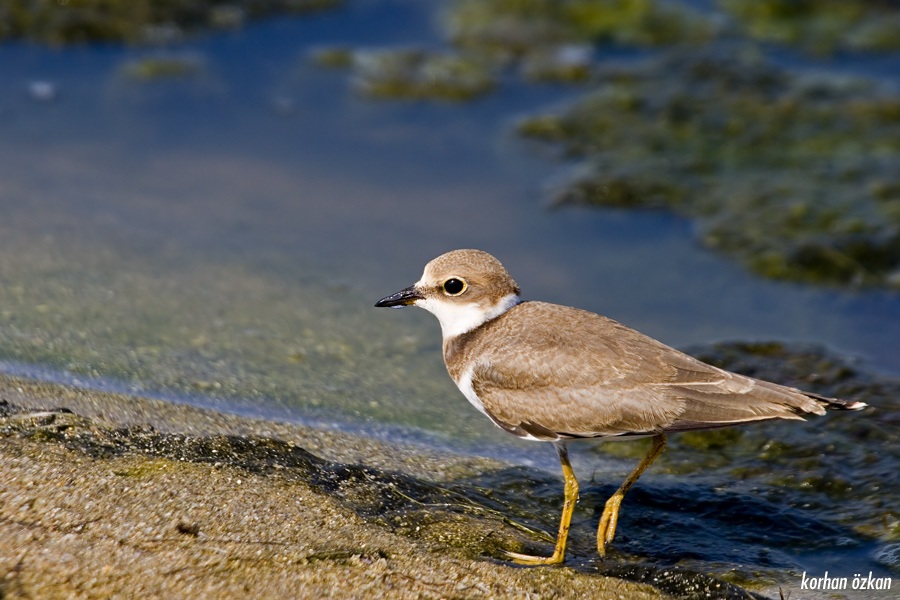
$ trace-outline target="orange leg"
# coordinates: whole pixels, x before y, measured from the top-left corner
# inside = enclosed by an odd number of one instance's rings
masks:
[[[565,559],[565,551],[568,533],[573,510],[578,498],[579,486],[569,461],[567,449],[563,443],[556,443],[555,445],[559,456],[563,472],[565,484],[564,491],[564,502],[556,545],[551,557],[540,557],[510,552],[505,553],[515,562],[526,565],[549,565],[562,563]]]
[[[625,494],[664,449],[667,441],[666,434],[658,434],[653,439],[653,444],[647,454],[614,494],[606,503],[599,523],[597,539],[598,551],[601,556],[605,556],[605,547],[612,542],[615,534],[620,506]]]

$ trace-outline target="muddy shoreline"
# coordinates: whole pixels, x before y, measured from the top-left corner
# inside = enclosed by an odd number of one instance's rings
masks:
[[[501,560],[503,549],[540,551],[545,544],[541,533],[518,523],[487,495],[474,498],[464,490],[466,474],[504,467],[496,461],[448,454],[339,433],[235,416],[161,401],[79,389],[12,377],[0,378],[0,598],[217,597],[588,597],[630,598],[757,597],[734,586],[699,574],[657,571],[646,565],[607,565],[615,578],[576,565],[559,568],[518,568]]]

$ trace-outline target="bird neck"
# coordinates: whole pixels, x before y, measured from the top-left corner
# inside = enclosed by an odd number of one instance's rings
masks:
[[[461,307],[451,315],[446,315],[450,318],[439,319],[441,324],[443,338],[445,342],[450,339],[473,330],[498,317],[521,302],[519,295],[511,293],[501,298],[492,305],[485,309],[480,306]]]

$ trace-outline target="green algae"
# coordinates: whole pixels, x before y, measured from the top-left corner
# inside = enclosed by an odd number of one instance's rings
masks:
[[[364,96],[389,99],[466,101],[482,96],[494,90],[499,84],[503,71],[503,65],[492,58],[475,52],[463,51],[438,52],[407,48],[371,50],[355,50],[344,47],[325,47],[312,52],[312,62],[320,67],[350,69],[355,90]],[[591,74],[590,47],[577,45],[567,45],[540,49],[522,58],[520,70],[528,81],[575,83],[587,81]]]
[[[580,165],[555,197],[556,204],[586,204],[614,207],[666,209],[696,220],[703,244],[734,257],[764,277],[824,284],[900,286],[900,225],[896,175],[900,170],[900,101],[866,80],[810,79],[790,74],[749,53],[687,52],[651,60],[629,71],[610,69],[596,89],[560,113],[526,118],[518,128],[522,135],[560,145]]]
[[[404,99],[412,100],[431,99],[458,101],[468,100],[489,92],[495,85],[495,75],[491,66],[478,58],[464,54],[435,52],[412,48],[349,51],[342,48],[326,48],[314,53],[313,60],[322,67],[351,67],[353,76],[354,87],[360,94],[375,98]]]
[[[561,112],[534,115],[520,122],[518,132],[525,137],[556,144],[575,165],[554,197],[554,205],[579,204],[631,209],[665,209],[698,222],[697,237],[707,247],[732,257],[762,277],[822,285],[900,287],[900,102],[891,91],[863,78],[795,75],[767,61],[749,39],[755,36],[725,25],[722,13],[649,0],[612,0],[604,2],[532,0],[454,1],[442,13],[448,51],[331,49],[315,56],[318,64],[350,68],[358,91],[379,98],[466,100],[489,93],[511,72],[530,82],[579,83],[591,90]],[[824,35],[820,20],[849,22],[848,36],[857,25],[869,32],[874,21],[889,25],[897,10],[879,2],[733,2],[723,2],[728,12],[746,20],[759,13],[772,22],[785,19]],[[604,61],[605,51],[614,46],[666,49],[648,59],[618,65]],[[844,43],[817,41],[812,34],[782,39],[802,46]],[[454,67],[437,69],[447,77],[426,76],[431,61]]]
[[[816,53],[825,54],[841,50],[866,51],[882,51],[900,49],[900,8],[897,4],[880,0],[720,0],[720,5],[737,19],[743,32],[750,37],[768,42],[799,46]]]
[[[11,0],[0,5],[0,38],[23,38],[56,45],[105,41],[139,43],[169,41],[182,37],[185,32],[211,28],[218,29],[240,27],[247,18],[255,18],[278,13],[300,13],[334,8],[342,4],[340,0],[67,0]]]
[[[568,0],[561,2],[553,0],[454,0],[446,8],[441,19],[452,48],[443,52],[408,49],[353,50],[346,48],[326,48],[313,52],[312,61],[320,66],[349,68],[357,91],[375,98],[467,100],[482,96],[497,87],[508,70],[513,67],[525,80],[535,82],[583,83],[592,77],[592,43],[601,42],[655,46],[675,42],[697,43],[711,39],[714,29],[710,19],[680,3],[662,4],[646,0]]]
[[[311,58],[313,63],[319,66],[329,68],[348,68],[353,65],[354,55],[354,50],[345,46],[330,46],[315,49],[311,54]]]
[[[189,77],[200,73],[203,68],[202,61],[194,57],[186,56],[161,56],[159,57],[148,57],[125,64],[122,69],[125,76],[135,80],[144,81],[150,81],[160,79]]]
[[[564,83],[568,84],[583,83],[589,81],[593,74],[593,65],[592,58],[593,50],[590,46],[572,44],[539,49],[529,53],[522,58],[520,71],[525,80],[532,82]]]
[[[654,46],[679,42],[706,42],[715,31],[713,20],[679,2],[656,2],[649,0],[453,0],[445,11],[444,25],[448,39],[457,47],[487,55],[498,61],[506,61],[554,47],[592,42],[608,42],[626,45]]]

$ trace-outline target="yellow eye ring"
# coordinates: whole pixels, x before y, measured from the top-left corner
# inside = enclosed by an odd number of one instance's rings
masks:
[[[445,293],[450,296],[458,296],[465,292],[468,286],[468,285],[463,279],[456,277],[451,277],[442,283],[442,288]]]

